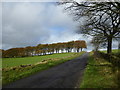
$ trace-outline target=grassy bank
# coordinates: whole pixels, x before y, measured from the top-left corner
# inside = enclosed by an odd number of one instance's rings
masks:
[[[89,61],[86,69],[84,73],[83,81],[82,82],[80,86],[80,88],[115,88],[119,87],[118,82],[118,76],[117,78],[116,74],[113,69],[115,69],[115,65],[114,67],[113,64],[109,62],[100,56],[99,57],[97,52],[97,54],[90,53]]]
[[[32,58],[31,61],[34,60],[36,60],[37,61],[35,64],[35,62],[31,64],[30,62],[28,66],[28,64],[28,62],[27,64],[27,65],[21,65],[22,63],[18,64],[17,61],[13,60],[17,63],[13,64],[12,63],[14,63],[11,59],[11,63],[14,67],[8,68],[4,68],[2,74],[2,80],[3,80],[2,84],[5,85],[12,82],[22,78],[36,73],[44,70],[57,65],[65,62],[81,55],[86,52],[83,52],[79,53],[68,53],[60,54],[48,55],[44,56],[34,57],[24,58],[27,60],[27,59],[30,60],[29,58]],[[36,59],[37,58],[39,58],[40,60],[39,63]],[[26,64],[25,63],[29,61],[24,61],[23,59],[23,63]],[[40,59],[41,58],[45,58],[44,59]],[[15,58],[18,59],[20,58]],[[8,64],[7,60],[6,61]],[[11,66],[10,64],[9,66]]]

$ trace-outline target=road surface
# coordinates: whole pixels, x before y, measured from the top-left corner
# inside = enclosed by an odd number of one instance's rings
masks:
[[[8,85],[2,87],[5,88],[79,88],[80,84],[80,83],[82,80],[83,74],[87,64],[88,57],[88,53],[86,53],[81,56],[74,59],[66,62],[57,66],[51,68],[47,70],[40,72],[37,73],[28,77],[21,79]]]

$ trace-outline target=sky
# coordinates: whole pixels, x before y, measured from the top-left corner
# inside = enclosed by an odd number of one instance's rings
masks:
[[[67,15],[69,14],[63,10],[65,9],[61,6],[56,5],[56,3],[46,2],[3,2],[2,5],[2,49],[7,49],[15,47],[19,47],[34,46],[41,43],[42,44],[50,43],[65,42],[75,40],[85,40],[87,43],[88,48],[86,49],[89,50],[93,48],[89,42],[91,41],[92,37],[85,37],[81,34],[77,34],[76,31],[78,29],[79,23],[74,21],[71,15]],[[117,42],[115,42],[113,46],[113,48],[117,47]]]

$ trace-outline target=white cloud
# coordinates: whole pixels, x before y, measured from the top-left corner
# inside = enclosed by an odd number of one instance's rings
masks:
[[[92,39],[90,38],[86,38],[79,34],[75,33],[76,27],[78,24],[78,23],[73,21],[72,16],[67,15],[67,13],[63,13],[63,8],[59,6],[56,6],[52,3],[47,2],[45,3],[40,3],[27,2],[25,3],[21,2],[17,3],[11,2],[4,2],[2,6],[2,11],[3,9],[2,16],[2,29],[3,27],[2,33],[3,47],[1,48],[6,49],[16,47],[32,46],[36,45],[40,43],[49,43],[62,42],[74,40],[78,40],[78,39],[87,41],[88,45],[90,45],[89,42]],[[89,46],[88,46],[88,47],[92,48]]]
[[[40,43],[50,43],[60,41],[68,41],[72,39],[75,35],[70,33],[72,33],[74,31],[76,23],[74,22],[73,22],[72,18],[65,13],[62,12],[63,10],[64,9],[59,6],[55,6],[54,4],[50,3],[3,3],[3,8],[2,6],[3,14],[2,12],[3,18],[3,23],[2,21],[3,27],[2,35],[3,39],[3,49],[6,49],[14,47],[18,47],[36,45]],[[60,27],[62,27],[65,29],[62,31],[60,31]],[[57,29],[55,30],[52,28],[56,27]],[[75,39],[78,37],[74,38]],[[58,28],[59,30],[57,30]],[[66,37],[67,35],[67,39]],[[67,30],[68,29],[70,30]]]

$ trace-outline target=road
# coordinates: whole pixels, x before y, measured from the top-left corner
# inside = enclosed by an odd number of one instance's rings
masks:
[[[47,70],[40,72],[37,73],[28,77],[21,79],[8,85],[2,87],[5,88],[77,88],[79,87],[82,80],[83,74],[87,64],[88,57],[88,53],[86,53],[81,56],[74,59],[66,62],[57,66],[51,68]]]

